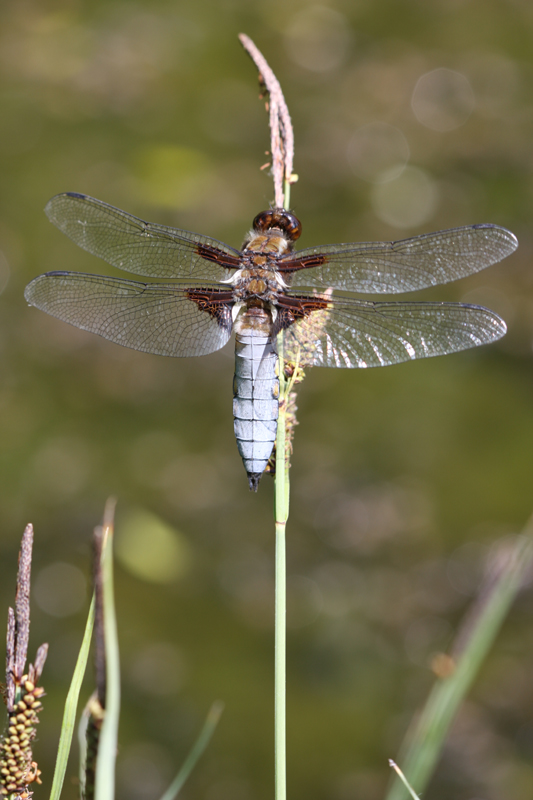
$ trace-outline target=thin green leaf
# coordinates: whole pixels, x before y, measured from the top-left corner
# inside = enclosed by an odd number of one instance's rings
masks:
[[[426,788],[444,744],[445,738],[454,719],[460,704],[470,688],[492,644],[519,589],[525,573],[531,563],[533,552],[531,534],[520,538],[513,551],[507,554],[496,575],[489,576],[489,581],[467,618],[467,640],[457,658],[455,669],[451,675],[438,681],[432,690],[424,708],[408,740],[408,744],[402,747],[403,753],[401,760],[406,774],[419,793]],[[408,792],[397,778],[387,794],[386,800],[405,800]]]
[[[287,793],[286,788],[286,527],[289,511],[290,485],[289,478],[289,465],[287,449],[286,413],[289,388],[289,381],[285,378],[284,363],[283,336],[281,332],[277,339],[279,362],[279,393],[280,397],[276,444],[275,483],[274,493],[275,499],[275,657],[274,669],[275,757],[275,800],[286,800]]]
[[[400,779],[405,786],[408,790],[413,800],[420,800],[418,796],[414,791],[408,782],[403,773],[396,763],[391,759],[389,759],[389,765],[393,768]]]
[[[200,734],[196,742],[193,746],[180,770],[160,800],[173,800],[178,794],[193,769],[206,748],[212,736],[220,718],[223,708],[223,703],[219,702],[215,702],[209,712],[206,721]]]
[[[88,659],[94,622],[94,612],[95,604],[93,595],[90,607],[84,635],[66,700],[65,705],[56,762],[51,791],[50,800],[59,800],[63,785],[74,729],[79,695]]]
[[[114,800],[115,788],[115,766],[117,747],[120,706],[120,667],[113,583],[113,557],[112,553],[113,529],[109,523],[104,529],[104,539],[102,552],[104,630],[106,661],[106,707],[99,742],[95,784],[95,800]]]
[[[82,713],[78,727],[79,765],[80,797],[85,798],[86,771],[87,751],[87,743],[86,736],[90,714],[88,705],[86,705]]]

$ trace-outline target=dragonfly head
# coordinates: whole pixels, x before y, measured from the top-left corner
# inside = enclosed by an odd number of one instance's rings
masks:
[[[292,243],[300,237],[302,227],[300,222],[296,216],[284,209],[274,208],[262,212],[256,216],[253,222],[253,227],[254,231],[265,233],[266,232],[273,229],[281,230]]]

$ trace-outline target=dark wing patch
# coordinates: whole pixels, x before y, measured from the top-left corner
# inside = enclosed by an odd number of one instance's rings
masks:
[[[294,272],[303,269],[312,269],[323,265],[330,261],[332,254],[331,253],[307,255],[300,256],[299,253],[294,254],[288,259],[280,260],[277,268],[283,275],[285,279]]]
[[[228,311],[233,306],[234,302],[233,292],[229,290],[198,288],[190,287],[184,290],[188,299],[196,303],[199,309],[208,314],[217,321],[226,328]]]
[[[422,302],[367,302],[349,298],[331,297],[324,308],[302,317],[284,330],[284,358],[310,366],[321,366],[359,368],[385,366],[410,360],[452,353],[498,340],[507,332],[505,322],[493,312],[480,306],[456,303]]]
[[[299,297],[288,295],[280,295],[277,300],[276,307],[277,314],[274,325],[274,333],[276,334],[285,329],[297,321],[301,321],[305,320],[313,314],[317,320],[316,312],[327,309],[329,305],[329,300],[325,297]]]
[[[196,248],[199,256],[206,260],[217,264],[226,269],[238,269],[241,265],[241,258],[229,255],[217,247],[200,243],[198,243]]]
[[[202,285],[196,288],[165,284],[148,284],[128,280],[70,272],[52,272],[37,277],[26,287],[25,296],[27,302],[59,319],[103,337],[120,345],[144,352],[167,356],[183,357],[198,356],[214,352],[224,346],[230,337],[232,329],[231,305],[228,291]]]

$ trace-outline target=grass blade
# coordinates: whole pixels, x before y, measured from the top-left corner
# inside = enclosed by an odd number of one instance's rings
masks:
[[[59,800],[63,785],[74,729],[79,695],[88,659],[94,623],[94,596],[90,606],[84,635],[66,700],[52,785],[51,789],[50,800]]]
[[[275,502],[275,662],[274,690],[275,732],[275,800],[286,800],[286,527],[289,511],[290,485],[289,480],[289,465],[287,447],[286,415],[289,386],[289,382],[285,377],[284,366],[283,337],[280,333],[277,340],[279,360],[279,394],[280,398],[276,445],[275,484],[274,492]]]
[[[403,773],[397,765],[392,759],[389,759],[389,765],[396,773],[400,779],[407,789],[413,800],[421,800],[416,794],[408,782]]]
[[[86,737],[90,714],[89,713],[87,705],[83,710],[78,727],[79,764],[79,783],[80,789],[79,793],[81,799],[86,797],[86,776],[87,750],[87,744]]]
[[[106,695],[105,712],[99,740],[95,782],[95,800],[114,800],[115,790],[115,766],[117,747],[120,706],[120,667],[113,583],[113,528],[111,523],[104,525],[103,535],[102,562],[104,628],[106,667]]]
[[[178,773],[168,788],[159,800],[173,800],[178,794],[193,769],[206,748],[212,736],[220,718],[223,708],[223,704],[219,702],[214,703],[209,712],[205,723],[199,736]]]
[[[407,740],[407,745],[402,748],[401,763],[410,783],[421,793],[427,786],[443,746],[446,736],[460,705],[476,676],[519,589],[525,573],[532,561],[533,549],[530,523],[529,530],[519,540],[513,549],[503,554],[468,615],[458,637],[461,643],[461,653],[456,657],[455,668],[451,675],[440,680],[434,687],[418,720]],[[407,790],[397,777],[387,794],[386,800],[404,800],[408,797]]]

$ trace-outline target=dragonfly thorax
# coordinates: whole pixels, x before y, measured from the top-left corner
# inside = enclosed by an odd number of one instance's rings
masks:
[[[280,274],[273,267],[261,268],[253,266],[240,268],[231,279],[230,283],[234,288],[234,295],[237,300],[246,303],[256,299],[268,304],[274,303],[280,291],[284,291],[287,287]]]
[[[274,258],[290,253],[293,248],[293,243],[289,236],[279,229],[271,229],[264,232],[259,232],[255,230],[250,231],[245,238],[242,249],[244,254],[255,253]]]

